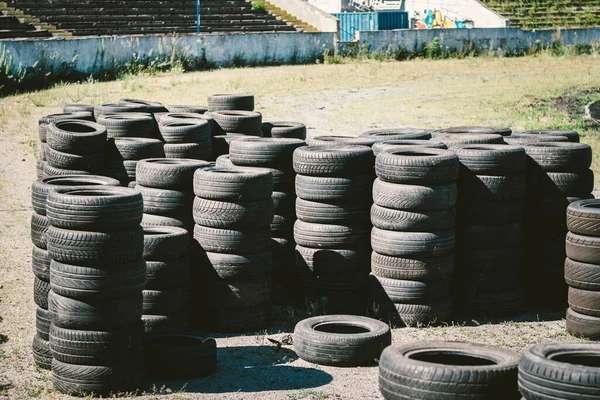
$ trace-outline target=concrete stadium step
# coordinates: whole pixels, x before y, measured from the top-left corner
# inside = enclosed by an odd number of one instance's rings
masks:
[[[46,30],[18,30],[14,30],[10,29],[8,30],[0,29],[0,39],[5,39],[28,38],[49,37],[53,36]]]

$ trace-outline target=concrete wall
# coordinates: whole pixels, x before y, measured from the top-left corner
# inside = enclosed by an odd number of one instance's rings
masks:
[[[471,29],[451,29],[417,30],[371,31],[363,31],[357,32],[359,45],[368,47],[371,51],[392,51],[402,48],[410,51],[421,48],[422,45],[430,43],[436,38],[444,49],[460,51],[468,51],[473,45],[482,51],[490,50],[502,53],[531,49],[537,47],[549,47],[557,38],[565,45],[579,44],[584,45],[600,44],[600,28],[582,29],[564,29],[559,31],[551,30],[524,31],[519,28],[475,28]]]
[[[20,67],[31,67],[44,63],[55,68],[62,64],[67,65],[74,71],[87,74],[95,74],[121,66],[131,61],[133,56],[152,59],[168,59],[170,55],[180,56],[218,66],[228,66],[243,63],[250,65],[256,65],[276,63],[306,63],[322,56],[325,51],[334,52],[334,33],[261,33],[259,34],[212,34],[190,35],[173,37],[161,35],[88,37],[8,40],[0,40],[0,55],[4,49],[7,56],[12,58],[13,69]]]
[[[442,14],[447,15],[451,18],[458,17],[466,18],[472,20],[476,28],[489,28],[504,27],[508,26],[508,20],[488,8],[477,0],[404,0],[403,9],[410,12],[409,17],[412,18],[415,12],[419,12],[423,18],[423,10],[436,9],[440,10]]]
[[[295,17],[313,26],[322,32],[334,32],[338,35],[339,29],[339,20],[326,12],[310,4],[303,0],[269,0],[270,3],[284,10]]]
[[[337,13],[341,12],[342,8],[342,0],[307,0],[308,3],[313,6],[327,13]]]

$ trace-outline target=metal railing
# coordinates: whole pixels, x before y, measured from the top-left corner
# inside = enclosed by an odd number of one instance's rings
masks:
[[[197,34],[200,34],[200,0],[196,0],[196,30]]]

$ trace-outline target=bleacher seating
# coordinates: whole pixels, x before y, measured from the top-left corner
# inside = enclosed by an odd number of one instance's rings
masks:
[[[33,37],[47,37],[52,35],[46,30],[39,30],[34,26],[32,24],[21,21],[17,17],[0,12],[0,39],[24,38]]]
[[[4,0],[8,5],[35,17],[42,22],[51,24],[58,29],[65,30],[77,36],[94,35],[196,33],[196,1],[133,0]],[[265,32],[296,31],[294,27],[270,14],[265,10],[252,10],[251,1],[237,0],[201,0],[200,24],[202,33],[239,32]]]

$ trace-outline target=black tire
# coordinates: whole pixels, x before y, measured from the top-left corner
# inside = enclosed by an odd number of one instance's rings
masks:
[[[74,265],[99,266],[114,264],[125,264],[142,258],[144,237],[143,230],[140,226],[127,230],[98,232],[76,231],[58,228],[51,226],[47,232],[49,254],[52,259],[61,262]]]
[[[50,258],[47,250],[33,246],[32,255],[32,270],[34,274],[37,278],[47,282],[49,282],[50,278]]]
[[[375,203],[371,209],[370,217],[372,225],[381,229],[395,231],[407,231],[422,232],[446,230],[454,227],[456,216],[455,208],[449,208],[439,211],[410,211],[396,210],[389,208],[379,206]]]
[[[571,232],[568,232],[566,237],[565,244],[566,253],[567,257],[575,261],[591,264],[600,264],[600,238],[596,237],[579,235]]]
[[[253,306],[257,306],[269,303],[271,298],[271,277],[261,279],[238,281],[221,281],[217,280],[210,283],[207,292],[210,302],[219,307],[228,308],[237,308]]]
[[[208,113],[202,114],[198,113],[182,112],[183,113],[175,112],[170,112],[164,114],[159,117],[157,122],[161,124],[166,124],[172,122],[189,122],[189,120],[199,120],[208,121],[210,124],[211,135],[214,136],[222,133],[219,127],[214,120],[212,116]]]
[[[50,283],[42,280],[36,277],[34,277],[33,293],[34,299],[35,304],[39,307],[46,310],[48,309],[48,296],[51,288]]]
[[[164,158],[165,156],[163,143],[157,139],[127,137],[111,139],[107,142],[107,159],[110,163],[111,160],[141,160],[151,158]]]
[[[218,167],[235,167],[235,166],[231,161],[228,154],[224,155],[222,155],[218,157],[215,161],[215,166]]]
[[[88,121],[66,120],[52,122],[48,126],[46,132],[46,141],[50,149],[54,150],[58,152],[80,155],[94,154],[102,150],[107,138],[107,131],[102,125]]]
[[[238,94],[216,94],[208,96],[208,111],[237,110],[254,111],[254,95]]]
[[[364,281],[370,271],[369,258],[370,249],[365,246],[358,246],[353,249],[329,249],[313,248],[297,245],[295,248],[295,254],[296,264],[300,270],[299,272],[309,279],[322,278],[323,281],[345,283],[354,282],[358,279]]]
[[[93,175],[70,175],[68,176],[62,176],[45,178],[34,181],[31,188],[32,196],[32,208],[37,214],[46,215],[46,205],[48,193],[51,190],[65,187],[74,188],[84,186],[119,186],[119,181],[112,178]]]
[[[357,245],[367,242],[369,237],[368,225],[362,224],[350,224],[340,225],[326,224],[310,223],[297,220],[294,226],[294,239],[297,244],[306,247],[328,249],[351,248]]]
[[[190,276],[190,258],[187,256],[177,258],[173,258],[166,261],[146,261],[146,289],[151,290],[159,290],[185,286],[189,282]]]
[[[50,329],[50,346],[54,359],[68,364],[77,365],[109,366],[127,361],[132,358],[138,358],[143,351],[143,336],[144,332],[142,323],[139,321],[132,325],[109,331],[90,331],[66,329],[52,325]]]
[[[142,105],[146,106],[147,112],[152,114],[157,113],[168,112],[167,108],[163,106],[160,102],[149,101],[138,99],[134,99],[124,98],[118,100],[118,103],[133,104]]]
[[[164,146],[165,154],[167,158],[188,159],[210,161],[212,158],[212,141],[210,140],[198,143],[188,143],[166,144]]]
[[[207,252],[238,254],[252,254],[265,252],[270,249],[271,242],[270,241],[271,236],[269,228],[251,230],[232,230],[212,228],[194,225],[194,240]]]
[[[142,292],[143,296],[143,315],[168,315],[183,310],[186,306],[186,294],[184,288],[180,287],[165,289],[157,290],[145,290]]]
[[[454,207],[457,199],[457,187],[456,183],[436,185],[425,185],[399,184],[386,182],[378,178],[374,181],[372,193],[373,201],[376,205],[392,209],[410,211],[439,211]]]
[[[41,142],[46,144],[47,138],[47,128],[50,123],[59,121],[68,120],[75,120],[95,122],[95,119],[92,113],[83,111],[81,112],[77,112],[66,112],[59,114],[53,114],[42,117],[39,121],[39,137]]]
[[[435,326],[449,321],[453,310],[453,303],[450,297],[439,301],[423,304],[388,304],[380,307],[379,314],[391,322],[400,326],[412,327]]]
[[[273,220],[274,210],[272,199],[263,200],[252,202],[228,202],[209,200],[195,197],[193,207],[193,215],[195,223],[203,226],[224,229],[254,229],[268,227]]]
[[[196,170],[210,166],[208,162],[199,160],[181,159],[147,159],[139,162],[137,167],[136,176],[137,184],[148,187],[168,189],[192,189],[193,185],[193,177]]]
[[[144,204],[144,213],[158,215],[164,215],[166,216],[175,214],[190,213],[194,199],[194,193],[190,190],[173,190],[148,187],[138,184],[136,184],[136,189],[141,193]]]
[[[373,274],[382,278],[402,280],[426,281],[442,279],[451,277],[454,271],[455,262],[453,254],[446,256],[435,257],[405,258],[382,255],[376,252],[372,252],[371,257],[371,269]]]
[[[462,202],[457,205],[457,213],[460,217],[463,224],[488,225],[496,225],[514,222],[522,222],[525,215],[525,205],[523,200],[509,200],[507,201],[484,201]]]
[[[359,135],[359,137],[364,137],[374,139],[378,141],[399,140],[428,140],[432,138],[431,130],[416,128],[384,128],[382,129],[377,129],[364,132]]]
[[[371,147],[377,140],[373,138],[367,137],[341,136],[319,136],[308,138],[306,139],[306,143],[310,146],[338,146],[342,145],[345,146],[349,145],[366,146]]]
[[[177,219],[173,218],[156,215],[148,214],[143,214],[142,220],[140,225],[145,228],[147,227],[151,227],[170,226],[182,228],[186,228],[185,224],[181,221]]]
[[[46,341],[50,340],[49,339],[50,323],[50,316],[49,311],[40,307],[36,307],[36,334],[42,339]]]
[[[81,170],[88,171],[91,173],[97,173],[102,172],[105,162],[104,152],[82,155],[78,155],[60,152],[49,147],[45,152],[46,162],[52,167],[70,170]]]
[[[94,109],[95,105],[81,104],[68,104],[63,107],[63,112],[65,113],[82,112],[87,112],[91,114],[93,114]]]
[[[524,146],[527,155],[543,170],[547,172],[579,172],[587,170],[590,167],[592,159],[592,151],[589,145],[577,143],[533,143]]]
[[[381,152],[385,151],[389,151],[402,150],[407,147],[421,147],[428,148],[447,149],[447,146],[445,144],[428,140],[414,140],[398,139],[390,140],[386,139],[385,141],[377,142],[372,146],[372,150],[375,156]]]
[[[204,199],[222,201],[257,201],[269,199],[273,191],[273,180],[272,175],[266,169],[217,167],[198,169],[194,175],[194,193],[199,197]]]
[[[67,329],[84,330],[97,330],[108,331],[133,324],[139,321],[142,315],[142,294],[126,298],[94,300],[81,301],[61,296],[51,291],[48,297],[49,311],[51,323],[58,327]]]
[[[338,202],[333,204],[309,201],[298,198],[296,202],[295,209],[297,219],[306,222],[327,224],[364,223],[368,224],[369,218],[369,208],[367,204],[357,203],[351,200],[344,202]]]
[[[134,160],[113,160],[108,162],[106,168],[106,175],[114,178],[120,181],[122,186],[127,187],[131,187],[130,184],[135,181],[136,177],[136,173],[137,165],[138,161]]]
[[[586,315],[596,317],[600,317],[600,292],[596,291],[579,289],[573,287],[569,287],[568,292],[568,302],[571,309],[576,312]]]
[[[391,334],[389,326],[384,323],[370,318],[347,315],[330,315],[307,318],[297,323],[294,329],[294,349],[300,358],[309,362],[322,365],[345,366],[358,366],[374,364],[379,357],[383,349],[391,344]]]
[[[409,148],[390,152],[383,152],[378,154],[375,163],[375,171],[377,175],[381,180],[394,183],[423,184],[435,185],[436,184],[446,184],[455,181],[458,175],[459,164],[457,155],[450,151],[430,148]]]
[[[434,257],[448,255],[454,253],[455,243],[455,239],[454,230],[450,230],[435,232],[396,232],[372,228],[371,241],[373,250],[380,254],[390,256],[407,258],[422,257]]]
[[[565,282],[571,287],[579,289],[595,291],[600,291],[600,265],[584,263],[575,261],[569,258],[565,258],[564,272]]]
[[[100,115],[108,114],[112,114],[119,113],[117,114],[130,113],[146,113],[147,109],[146,105],[142,104],[128,103],[104,103],[106,104],[95,105],[94,110],[94,115],[97,120]]]
[[[373,171],[374,159],[372,151],[367,146],[352,146],[342,144],[338,145],[318,146],[310,146],[300,147],[294,151],[293,158],[293,163],[295,172],[302,175],[330,177],[346,177],[365,174],[369,174]]]
[[[53,356],[48,340],[45,340],[41,338],[36,334],[33,339],[32,347],[33,357],[35,364],[40,368],[50,370],[51,368]]]
[[[50,287],[58,295],[80,300],[111,299],[134,296],[142,291],[146,285],[146,265],[143,259],[129,263],[100,268],[86,267],[67,264],[52,260],[50,272]]]
[[[184,113],[203,114],[209,111],[208,106],[186,105],[166,105],[165,107],[169,113]]]
[[[156,334],[147,336],[144,340],[145,356],[145,371],[148,376],[157,379],[190,379],[210,375],[216,370],[217,358],[217,348],[216,341],[211,338],[207,339],[187,334]]]
[[[145,334],[179,332],[186,331],[189,326],[189,314],[188,310],[184,309],[166,316],[166,315],[142,315],[142,321],[144,325]]]
[[[212,137],[212,145],[213,159],[217,159],[220,155],[228,155],[229,153],[230,145],[233,140],[239,139],[238,137],[234,137],[227,135],[218,135]]]
[[[221,130],[227,133],[252,133],[261,131],[262,116],[259,112],[238,110],[223,110],[221,111],[211,111],[210,115],[214,120]]]
[[[143,200],[140,193],[128,188],[108,187],[99,187],[97,188],[59,188],[49,193],[47,199],[47,213],[50,223],[53,227],[68,229],[76,229],[113,230],[133,228],[140,225],[143,211]]]
[[[345,178],[331,177],[322,177],[302,175],[296,175],[295,188],[296,194],[299,198],[310,201],[325,202],[337,202],[351,199],[356,203],[370,203],[374,176],[370,173],[366,173]]]
[[[523,238],[523,224],[519,222],[506,224],[496,225],[463,225],[457,228],[457,233],[465,244],[463,245],[476,249],[486,249],[501,248],[515,243],[519,243]]]
[[[44,178],[59,177],[67,175],[91,175],[91,172],[82,170],[72,170],[53,167],[49,163],[45,162],[43,168]]]
[[[559,172],[535,173],[531,170],[526,180],[531,192],[538,196],[554,196],[583,197],[587,196],[592,192],[594,185],[594,175],[592,170],[588,169],[577,173]]]
[[[445,144],[449,148],[453,148],[458,145],[475,144],[504,144],[504,137],[500,135],[492,134],[450,134],[434,133],[431,140],[437,142]]]
[[[450,279],[444,279],[429,281],[423,281],[403,280],[384,278],[374,275],[370,275],[370,284],[374,293],[379,292],[387,297],[392,303],[415,304],[422,304],[427,303],[445,298],[449,295],[452,283]],[[382,289],[384,293],[381,293]]]
[[[130,112],[126,113],[117,113],[101,115],[97,117],[97,123],[107,128],[108,138],[128,137],[145,138],[157,138],[157,131],[156,122],[151,114],[136,112]]]
[[[253,254],[229,254],[206,252],[206,257],[208,265],[217,275],[221,279],[228,281],[238,281],[262,279],[271,275],[273,257],[270,251],[265,252]]]
[[[525,173],[521,173],[501,176],[475,175],[468,172],[464,173],[460,173],[457,183],[459,188],[459,203],[479,201],[497,201],[518,200],[526,198],[526,177]]]
[[[46,163],[45,161],[41,159],[37,159],[36,162],[36,177],[38,180],[43,179],[45,178],[44,167]]]
[[[587,200],[583,200],[571,203],[567,208],[566,214],[567,218],[567,227],[569,231],[577,234],[589,236],[600,236],[600,200],[592,199]]]
[[[263,122],[261,126],[264,137],[281,138],[292,138],[304,140],[306,139],[306,126],[303,124],[298,122],[280,121],[274,121],[270,122]]]
[[[478,175],[506,175],[524,172],[526,167],[526,154],[523,148],[518,146],[498,145],[461,145],[454,147],[453,151],[458,155],[460,163],[471,172]]]
[[[486,400],[520,399],[516,383],[519,355],[513,351],[482,344],[447,341],[416,341],[409,343],[392,345],[383,351],[379,364],[379,387],[385,399],[453,399],[462,398]]]
[[[49,225],[49,221],[46,216],[40,215],[34,212],[31,217],[31,240],[35,247],[42,249],[47,249],[47,244],[46,235]]]
[[[594,362],[599,355],[597,343],[569,342],[560,342],[537,345],[525,351],[519,364],[519,374],[518,378],[519,388],[524,397],[528,399],[549,399],[554,398],[574,400],[595,399],[600,398],[600,391],[596,382],[600,380],[598,370]]]
[[[547,136],[551,136],[566,137],[569,142],[575,142],[577,143],[581,141],[579,135],[576,131],[570,130],[528,130],[524,131],[520,131],[514,132],[521,135],[536,136],[542,137]]]
[[[194,120],[186,120],[175,122],[168,122],[159,124],[159,130],[162,141],[169,144],[186,143],[198,143],[208,141],[211,137],[210,123],[205,120],[196,119]]]
[[[148,227],[144,228],[144,249],[143,256],[145,260],[152,261],[168,261],[172,259],[181,257],[187,254],[189,250],[189,244],[190,240],[187,230],[181,228],[164,226],[162,227]]]
[[[566,329],[568,333],[574,336],[586,338],[592,340],[600,340],[600,318],[586,315],[577,312],[568,307],[566,315]]]
[[[509,136],[504,138],[505,143],[511,145],[518,145],[516,146],[525,145],[534,142],[568,142],[570,141],[567,137],[563,136],[539,135],[532,135],[517,133],[513,133]]]
[[[138,390],[141,385],[143,378],[143,362],[142,355],[121,364],[114,364],[110,366],[100,366],[78,365],[63,363],[55,359],[52,362],[52,379],[54,387],[59,392],[71,395],[83,396],[93,394],[94,396],[116,394]]]
[[[500,127],[474,126],[459,126],[455,127],[440,129],[434,132],[437,134],[458,134],[462,135],[467,134],[495,135],[510,136],[512,132],[511,128]]]
[[[271,138],[244,138],[233,141],[230,145],[229,153],[232,163],[238,166],[267,166],[285,169],[291,169],[294,150],[307,144],[304,141],[299,139]]]

